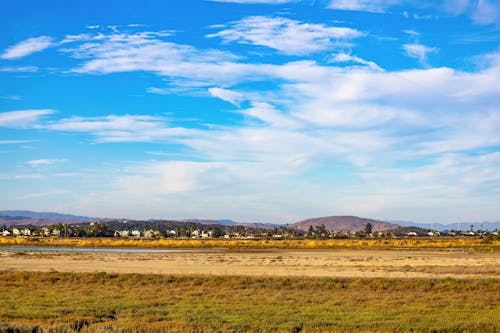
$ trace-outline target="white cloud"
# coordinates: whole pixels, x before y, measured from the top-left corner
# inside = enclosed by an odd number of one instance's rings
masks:
[[[438,48],[434,47],[431,47],[416,43],[417,44],[405,44],[404,43],[403,48],[408,56],[414,58],[418,59],[421,64],[425,66],[427,65],[427,57],[429,53],[434,53],[438,51]]]
[[[26,56],[43,50],[51,46],[52,46],[52,37],[46,36],[41,36],[34,38],[30,38],[17,44],[11,46],[6,49],[2,55],[0,55],[0,58],[5,59],[16,59],[21,58]]]
[[[286,54],[297,55],[308,54],[335,48],[335,42],[339,40],[348,40],[364,35],[359,31],[354,29],[343,27],[334,27],[321,24],[304,23],[286,18],[278,17],[274,17],[252,16],[229,24],[225,29],[213,34],[206,35],[210,38],[215,37],[220,37],[226,42],[236,42],[264,46],[278,50]]]
[[[74,117],[61,119],[45,125],[45,128],[58,131],[88,133],[96,137],[97,142],[142,142],[161,141],[191,135],[197,131],[176,127],[169,127],[164,118],[145,115],[109,115],[101,117]]]
[[[34,167],[45,166],[53,165],[56,164],[63,163],[67,161],[66,159],[57,159],[51,158],[53,159],[39,159],[27,161],[26,164],[27,164]]]
[[[476,6],[472,15],[472,18],[476,24],[489,24],[497,22],[499,17],[500,11],[500,2],[498,1],[478,0]]]
[[[397,0],[331,0],[330,5],[329,3],[328,8],[332,9],[341,10],[362,11],[371,12],[378,12],[383,13],[389,7],[401,3]]]
[[[231,3],[246,4],[268,4],[272,5],[290,3],[301,1],[302,0],[210,0],[208,1],[217,2]]]
[[[38,71],[38,67],[34,66],[19,66],[15,67],[0,67],[0,72],[22,72],[20,73],[27,72],[34,72]]]
[[[56,111],[49,109],[40,109],[38,110],[23,110],[4,112],[0,113],[0,127],[14,127],[14,128],[31,126],[37,123],[43,116],[52,114]]]
[[[265,76],[269,68],[273,66],[247,64],[234,62],[238,59],[234,54],[216,50],[199,50],[191,46],[163,41],[161,33],[138,33],[129,35],[125,34],[104,35],[101,39],[60,50],[78,59],[89,59],[73,71],[79,73],[100,73],[104,74],[116,72],[145,71],[155,72],[160,75],[168,76],[176,80],[189,80],[183,84],[199,86],[230,85],[243,77],[250,78],[257,78]]]
[[[383,69],[374,62],[372,61],[368,61],[359,57],[350,55],[345,53],[340,53],[333,55],[332,60],[330,61],[338,63],[351,62],[359,64],[368,66],[371,69],[377,71],[383,71]]]
[[[208,92],[214,97],[216,97],[228,102],[234,105],[239,107],[241,102],[245,100],[245,97],[241,93],[226,89],[216,87],[208,88]]]
[[[4,145],[17,144],[28,143],[32,142],[32,140],[0,140],[0,145]]]
[[[469,5],[470,0],[445,0],[443,4],[443,9],[447,12],[453,15],[459,15],[465,12],[469,6],[470,4]]]

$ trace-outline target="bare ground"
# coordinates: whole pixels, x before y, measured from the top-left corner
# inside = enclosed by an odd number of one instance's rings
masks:
[[[129,273],[219,275],[333,277],[342,278],[371,278],[375,277],[394,278],[438,278],[449,277],[460,279],[500,278],[500,254],[497,250],[493,252],[462,249],[443,250],[254,250],[208,252],[138,253],[101,253],[17,251],[0,249],[0,270],[33,271],[88,272],[104,271],[110,273]]]

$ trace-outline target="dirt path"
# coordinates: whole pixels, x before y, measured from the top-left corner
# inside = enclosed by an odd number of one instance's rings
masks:
[[[467,250],[336,250],[263,250],[224,251],[213,253],[194,252],[190,253],[103,253],[12,251],[0,249],[0,270],[89,272],[104,271],[112,273],[194,274],[269,276],[349,277],[424,278],[434,278],[451,277],[461,279],[490,278],[500,278],[500,252],[471,252]]]

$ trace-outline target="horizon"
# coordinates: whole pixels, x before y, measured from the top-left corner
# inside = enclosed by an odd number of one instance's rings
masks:
[[[68,215],[83,218],[92,218],[106,220],[118,220],[153,221],[157,220],[185,222],[188,221],[229,221],[241,224],[263,224],[286,225],[291,223],[267,221],[249,220],[244,221],[227,218],[200,218],[194,217],[174,219],[175,218],[161,217],[153,217],[134,219],[126,217],[95,216],[79,215],[66,212],[44,211],[34,211],[23,209],[10,209],[8,210],[0,210],[0,213],[7,211],[13,212],[22,211],[39,214],[47,214]],[[413,223],[419,225],[433,225],[431,224],[440,225],[464,225],[464,227],[471,223],[480,223],[495,224],[500,222],[500,220],[478,220],[456,221],[449,222],[429,221],[431,222],[423,221],[415,221],[396,219],[383,219],[354,215],[328,215],[324,216],[319,216],[309,217],[305,219],[292,222],[292,224],[304,221],[305,220],[329,217],[351,217],[393,224],[404,223]],[[5,215],[9,217],[14,215]]]
[[[443,0],[438,2],[307,0],[197,0],[100,2],[95,0],[73,3],[20,0],[3,2],[0,14],[0,86],[0,211],[22,206],[33,211],[69,211],[82,216],[126,216],[132,219],[150,219],[154,216],[215,220],[214,216],[237,221],[279,221],[281,225],[328,214],[382,217],[372,219],[445,224],[500,220],[500,3],[496,1]]]

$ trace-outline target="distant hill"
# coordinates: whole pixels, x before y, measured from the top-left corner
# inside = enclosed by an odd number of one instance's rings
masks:
[[[50,212],[37,212],[25,210],[5,210],[0,212],[0,224],[4,224],[8,226],[13,225],[30,225],[39,226],[63,223],[83,223],[100,219],[96,218],[83,216],[78,216],[70,214],[65,214]]]
[[[81,216],[51,212],[37,212],[26,210],[5,210],[0,212],[0,225],[12,226],[13,225],[28,225],[39,226],[52,225],[60,223],[72,224],[83,223],[87,223],[93,221],[111,222],[124,221],[128,221],[135,224],[148,222],[152,225],[159,223],[163,225],[166,220],[168,226],[178,226],[183,224],[204,225],[218,225],[226,227],[242,227],[268,229],[274,228],[277,224],[267,223],[242,223],[227,219],[212,220],[204,219],[167,220],[157,219],[151,219],[147,221],[133,221],[129,219],[118,219]]]
[[[13,217],[22,217],[34,219],[57,220],[69,220],[83,222],[87,222],[96,219],[95,217],[79,216],[74,215],[70,214],[64,214],[52,212],[37,212],[25,210],[5,210],[0,212],[0,216]]]
[[[496,229],[500,231],[500,222],[465,222],[444,224],[442,223],[422,223],[407,221],[392,221],[390,222],[404,226],[414,226],[422,228],[435,230],[439,231],[452,230],[457,230],[459,229],[464,231],[469,230],[470,226],[473,225],[475,230],[481,229],[484,230],[492,231]]]
[[[184,221],[182,222],[199,223],[197,224],[213,225],[215,224],[225,226],[241,226],[251,228],[271,229],[279,225],[271,223],[259,223],[243,222],[239,222],[232,220],[224,219],[214,220],[192,219],[186,219],[181,221]]]
[[[238,222],[231,220],[224,219],[220,220],[215,220],[195,219],[185,219],[181,221],[184,222],[188,222],[200,224],[204,224],[211,225],[215,224],[226,225],[233,225],[238,224]]]
[[[353,216],[328,216],[326,217],[312,218],[297,222],[291,225],[293,228],[304,231],[308,230],[310,226],[316,227],[317,226],[325,225],[326,229],[331,232],[337,232],[342,231],[346,232],[353,231],[351,232],[363,231],[369,222],[372,226],[372,230],[376,232],[397,229],[399,225],[381,221]]]

